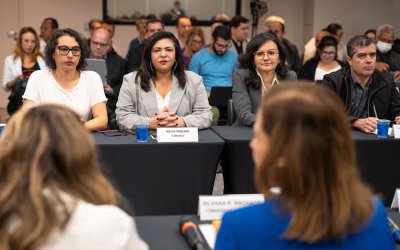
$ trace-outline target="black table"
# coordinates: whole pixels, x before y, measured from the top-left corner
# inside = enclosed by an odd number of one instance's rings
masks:
[[[151,250],[189,250],[190,248],[183,237],[179,233],[178,225],[179,221],[182,216],[176,215],[172,216],[139,216],[135,217],[137,228],[140,236],[149,246]],[[392,209],[387,209],[388,214],[391,219],[398,225],[400,225],[400,214]],[[397,245],[396,249],[400,250],[400,245]]]
[[[134,215],[158,215],[197,214],[198,198],[199,194],[212,194],[217,165],[225,142],[209,128],[208,130],[199,131],[199,142],[191,143],[159,143],[149,138],[149,143],[137,143],[134,135],[107,137],[99,133],[93,133],[97,145],[99,150],[100,160],[105,172],[132,206]]]
[[[212,128],[219,136],[225,140],[225,146],[221,158],[221,164],[223,169],[224,189],[224,194],[242,194],[257,193],[253,181],[253,168],[254,164],[249,146],[250,141],[253,136],[252,130],[250,127],[238,126],[213,126]]]
[[[354,130],[353,134],[358,163],[361,175],[366,182],[372,187],[374,191],[382,195],[386,205],[389,206],[393,197],[395,189],[400,186],[399,177],[400,179],[400,163],[398,162],[400,151],[400,140],[391,138],[385,139],[381,139],[372,134],[367,134]],[[224,181],[224,193],[227,194],[233,193],[237,194],[246,193],[256,193],[253,180],[253,165],[249,143],[252,137],[252,131],[250,127],[228,126],[216,126],[211,128],[226,141],[226,145],[222,155],[221,161],[223,169]]]
[[[138,232],[140,236],[149,246],[150,250],[189,250],[190,248],[186,241],[180,233],[178,224],[180,219],[183,216],[177,215],[170,216],[137,216],[134,218],[137,226]]]

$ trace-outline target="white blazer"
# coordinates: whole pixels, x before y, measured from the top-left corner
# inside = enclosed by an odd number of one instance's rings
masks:
[[[14,55],[10,55],[5,58],[3,74],[2,88],[7,92],[11,91],[6,87],[6,83],[13,79],[17,76],[22,75],[22,67],[21,58],[17,57],[14,61],[13,56]],[[38,56],[40,57],[37,57],[37,61],[39,65],[40,69],[45,69],[47,68],[45,63],[42,57]]]

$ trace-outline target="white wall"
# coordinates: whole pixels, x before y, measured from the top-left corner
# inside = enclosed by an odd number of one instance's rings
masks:
[[[400,0],[364,0],[360,1],[340,0],[331,1],[329,0],[315,0],[314,25],[313,31],[315,33],[322,28],[326,27],[328,23],[336,22],[342,25],[344,32],[343,42],[346,43],[352,37],[356,35],[362,34],[368,29],[372,28],[376,29],[379,25],[387,23],[394,25],[397,36],[395,37],[400,37],[400,16],[399,12],[400,8]]]

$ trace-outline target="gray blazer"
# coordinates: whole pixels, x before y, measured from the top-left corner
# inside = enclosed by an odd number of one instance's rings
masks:
[[[204,85],[200,76],[193,72],[185,71],[187,79],[185,89],[180,89],[177,78],[173,75],[173,82],[170,99],[169,110],[177,113],[178,116],[182,117],[185,122],[187,127],[197,127],[202,130],[211,126],[212,116],[211,109],[208,100]],[[149,119],[154,116],[158,112],[155,85],[151,80],[150,90],[146,92],[141,88],[139,83],[135,82],[136,71],[124,76],[118,99],[116,111],[116,118],[118,123],[123,125],[128,128],[132,128],[136,125],[143,124],[149,124]]]
[[[248,69],[238,69],[235,73],[233,77],[233,85],[232,94],[233,104],[235,109],[236,115],[236,121],[234,125],[252,126],[255,121],[257,110],[259,106],[260,102],[261,94],[261,88],[257,89],[252,86],[245,85],[245,80],[250,74]],[[292,71],[289,71],[287,77],[284,79],[280,80],[280,84],[283,81],[296,81],[297,79],[296,73]]]

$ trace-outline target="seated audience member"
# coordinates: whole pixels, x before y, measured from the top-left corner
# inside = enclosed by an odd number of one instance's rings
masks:
[[[204,48],[205,44],[205,36],[203,31],[201,27],[197,26],[193,26],[192,29],[187,32],[186,37],[185,46],[182,50],[183,60],[185,67],[185,69],[188,69],[190,62],[190,61],[194,54]]]
[[[129,45],[128,52],[129,53],[130,50],[132,50],[142,44],[145,39],[146,33],[146,25],[147,19],[144,17],[142,17],[138,19],[135,24],[136,28],[137,31],[139,35],[131,41]],[[127,55],[128,57],[128,53]]]
[[[393,72],[395,82],[400,82],[400,54],[396,51],[392,49],[395,37],[394,29],[392,25],[388,24],[385,24],[378,27],[377,32],[377,47],[376,70],[380,72]]]
[[[93,31],[90,41],[90,53],[89,57],[97,59],[105,59],[106,63],[107,79],[107,83],[104,84],[104,91],[107,98],[108,98],[107,105],[108,120],[111,127],[116,128],[115,113],[116,105],[118,98],[120,88],[122,84],[123,77],[125,74],[125,60],[113,51],[108,52],[111,45],[111,37],[109,31],[103,28],[99,28]]]
[[[233,86],[232,95],[234,107],[237,115],[236,125],[252,126],[256,118],[256,113],[258,109],[262,95],[269,91],[269,89],[283,81],[288,80],[296,80],[296,73],[287,69],[285,54],[282,43],[274,34],[266,32],[254,37],[249,43],[244,54],[239,57],[239,68],[235,73],[233,77]]]
[[[212,87],[232,87],[232,76],[236,69],[238,54],[228,49],[232,46],[230,42],[231,36],[231,32],[227,26],[222,25],[215,28],[212,34],[212,41],[211,45],[198,52],[193,56],[188,69],[202,76],[208,97],[210,95]],[[218,125],[221,111],[225,115],[225,110],[220,111],[218,107],[213,106],[212,109],[213,116],[212,125]]]
[[[307,61],[316,56],[317,49],[318,45],[322,39],[324,37],[330,35],[330,33],[324,30],[322,30],[317,33],[316,33],[315,37],[312,37],[307,43],[304,47],[303,62],[303,64]]]
[[[185,43],[186,33],[192,28],[192,24],[190,19],[187,17],[183,16],[179,16],[176,22],[177,22],[176,31],[177,29],[177,37],[179,41],[180,47],[183,48],[185,47]]]
[[[372,39],[374,42],[375,44],[377,41],[376,34],[376,30],[374,29],[369,29],[363,34],[366,36]]]
[[[211,124],[212,116],[205,89],[202,82],[202,78],[193,72],[185,71],[184,68],[179,42],[173,34],[169,32],[157,32],[148,38],[145,45],[142,64],[138,70],[124,76],[123,83],[120,92],[116,111],[118,123],[129,129],[134,128],[135,125],[147,124],[151,129],[155,129],[159,127],[197,127],[200,129],[208,128]]]
[[[312,81],[318,81],[322,80],[324,75],[339,70],[344,64],[337,60],[337,41],[335,37],[331,36],[325,36],[321,41],[318,46],[316,57],[309,60],[305,63],[299,72],[298,79],[302,79]]]
[[[40,33],[39,37],[41,38],[40,41],[40,50],[43,54],[46,46],[49,42],[52,37],[58,29],[59,27],[58,21],[55,18],[49,17],[43,20],[40,27]]]
[[[46,48],[45,59],[47,66],[50,70],[41,70],[33,72],[29,79],[24,96],[24,106],[29,106],[33,103],[60,103],[68,105],[80,115],[83,124],[89,130],[105,129],[108,123],[106,104],[107,99],[104,94],[103,85],[100,77],[97,73],[90,71],[84,71],[85,61],[87,52],[86,43],[77,32],[71,29],[61,29],[56,32],[50,41]]]
[[[352,126],[366,133],[372,133],[376,130],[378,119],[388,119],[400,124],[400,96],[393,83],[393,78],[391,75],[382,73],[375,70],[376,54],[376,45],[371,39],[363,35],[353,37],[348,43],[347,46],[348,55],[347,60],[348,65],[335,72],[325,75],[321,83],[326,86],[338,94],[341,98],[346,107]]]
[[[6,57],[4,63],[3,78],[2,83],[3,89],[7,92],[11,91],[7,108],[8,115],[11,115],[17,111],[22,105],[22,96],[24,93],[25,89],[24,85],[32,72],[36,70],[44,69],[47,68],[40,52],[39,38],[35,30],[31,27],[24,27],[18,32],[17,42],[13,54]]]
[[[188,69],[202,76],[208,96],[213,86],[229,87],[232,86],[232,76],[236,68],[237,62],[237,54],[229,50],[231,35],[229,28],[225,26],[217,26],[212,34],[213,40],[212,44],[210,47],[202,49],[193,56]]]
[[[265,22],[265,26],[267,30],[268,31],[275,34],[281,42],[282,42],[286,57],[286,60],[289,65],[289,69],[294,71],[297,72],[301,67],[301,63],[297,47],[293,44],[289,42],[290,41],[285,38],[284,39],[285,31],[285,21],[282,17],[278,16],[271,16],[267,17]]]
[[[395,250],[395,245],[387,219],[386,209],[381,201],[373,196],[368,186],[364,184],[358,172],[350,127],[348,123],[344,107],[339,98],[326,89],[310,84],[295,84],[291,86],[278,86],[265,94],[253,128],[254,136],[250,144],[255,165],[255,182],[259,191],[264,194],[266,200],[264,203],[243,208],[225,213],[216,239],[215,250],[230,249],[331,249]],[[273,191],[279,188],[280,192]]]
[[[128,50],[127,61],[127,71],[125,72],[129,73],[139,68],[141,64],[143,51],[144,49],[146,40],[144,42],[137,47],[129,51]],[[149,19],[146,24],[145,31],[146,29],[146,39],[148,39],[149,37],[157,32],[164,31],[164,24],[161,20],[157,19]]]
[[[19,111],[11,119],[0,138],[0,184],[2,188],[0,199],[0,232],[2,236],[1,244],[3,249],[119,249],[123,250],[134,249],[148,249],[147,245],[140,238],[137,232],[134,219],[117,207],[120,202],[118,193],[102,173],[97,159],[96,150],[92,136],[80,125],[80,117],[70,109],[64,106],[51,104],[45,104]]]
[[[232,18],[230,22],[231,38],[231,50],[239,55],[244,53],[245,50],[248,42],[249,29],[248,19],[242,16],[237,15]]]
[[[327,31],[336,38],[338,43],[337,48],[337,60],[340,61],[345,62],[346,60],[347,54],[346,47],[341,41],[341,40],[343,36],[343,29],[341,25],[336,23],[331,23],[324,29]]]

